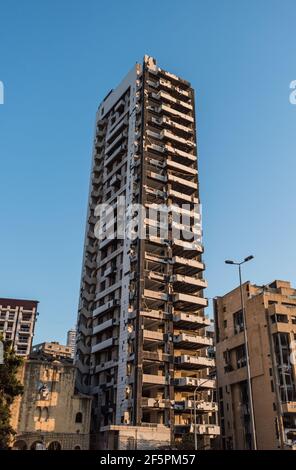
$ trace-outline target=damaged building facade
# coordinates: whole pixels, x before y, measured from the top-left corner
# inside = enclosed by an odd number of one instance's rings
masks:
[[[212,438],[220,434],[217,422],[217,406],[212,397],[217,384],[208,375],[215,361],[207,352],[214,342],[207,332],[210,321],[203,312],[208,303],[203,294],[207,284],[203,277],[202,244],[196,238],[200,231],[195,222],[195,207],[200,203],[197,159],[194,94],[190,83],[160,68],[152,57],[145,56],[143,63],[136,65],[117,88],[109,93],[98,108],[93,154],[78,319],[78,332],[76,348],[77,386],[80,391],[93,395],[92,431],[96,436],[93,445],[103,449],[154,448],[173,444],[196,432],[199,448],[210,448]],[[96,230],[99,218],[98,206],[107,205],[113,212],[113,220],[105,221],[103,234]],[[162,217],[150,218],[150,211],[156,205],[168,209],[167,233],[162,237]],[[125,199],[124,236],[118,237],[122,217],[116,204],[120,195]],[[143,207],[144,215],[140,222],[129,208],[134,205]],[[111,225],[116,236],[109,236],[108,229]]]

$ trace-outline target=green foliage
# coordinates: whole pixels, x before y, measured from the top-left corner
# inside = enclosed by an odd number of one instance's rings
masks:
[[[15,398],[23,393],[23,387],[17,377],[17,373],[20,367],[23,363],[23,360],[15,354],[12,344],[8,341],[4,341],[4,364],[0,364],[0,449],[8,449],[9,441],[14,432],[10,424],[10,408]],[[1,335],[0,336],[0,341],[3,341]]]

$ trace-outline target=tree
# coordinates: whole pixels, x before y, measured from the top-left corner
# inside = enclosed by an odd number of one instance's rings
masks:
[[[0,336],[0,341],[2,341],[4,345],[4,363],[0,365],[0,449],[7,449],[9,445],[10,437],[16,433],[10,425],[10,419],[11,415],[10,408],[15,398],[23,393],[23,386],[17,377],[17,373],[23,362],[22,358],[16,356],[11,341],[3,341],[1,334]]]

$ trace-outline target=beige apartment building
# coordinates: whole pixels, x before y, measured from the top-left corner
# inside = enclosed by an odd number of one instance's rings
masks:
[[[246,328],[249,351],[251,384],[254,410],[254,419],[257,449],[296,449],[296,360],[295,352],[296,326],[296,291],[289,282],[277,280],[266,286],[253,285],[249,282],[243,283],[243,296],[245,304],[245,326],[241,306],[240,288],[237,288],[223,296],[214,299],[214,309],[216,329],[216,356],[218,391],[222,445],[224,449],[252,449],[252,433],[250,399],[248,390],[244,328]]]
[[[217,404],[212,400],[216,382],[208,377],[215,360],[207,353],[214,343],[207,331],[210,321],[203,312],[208,303],[203,294],[207,284],[203,277],[205,267],[202,260],[203,246],[187,236],[198,232],[194,219],[194,207],[200,203],[196,140],[194,92],[189,82],[159,67],[152,57],[145,56],[143,63],[137,63],[117,88],[108,94],[98,108],[93,154],[78,319],[76,356],[78,389],[94,397],[94,430],[97,434],[97,445],[104,449],[153,448],[171,445],[196,431],[199,449],[209,447],[212,439],[220,433],[217,423]],[[116,222],[115,237],[96,237],[97,204],[109,204],[114,210]],[[149,211],[155,204],[170,212],[167,236],[161,236],[162,219],[151,219]],[[117,201],[118,196],[124,197],[126,210],[124,214],[125,230],[131,224],[133,237],[116,235],[120,222]],[[144,209],[144,219],[140,224],[128,209],[132,204],[140,204]],[[181,236],[174,236],[173,229],[181,229]],[[194,402],[197,410],[196,424],[193,417]],[[176,223],[173,214],[179,214],[181,220]]]
[[[37,353],[49,354],[57,358],[64,358],[62,357],[73,359],[72,350],[72,346],[70,345],[62,345],[58,342],[54,341],[56,342],[45,342],[37,344],[32,347],[32,353]]]
[[[29,355],[31,350],[37,313],[38,301],[32,300],[11,299],[7,298],[0,298],[0,333],[3,337],[3,339],[11,341],[17,355],[25,357]]]

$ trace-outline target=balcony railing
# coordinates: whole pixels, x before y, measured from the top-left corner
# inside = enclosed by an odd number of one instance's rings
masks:
[[[187,348],[192,349],[202,348],[205,347],[209,347],[213,345],[213,341],[212,338],[209,338],[205,336],[193,335],[185,333],[180,333],[182,334],[176,335],[174,337],[174,343],[175,345],[185,349]]]

